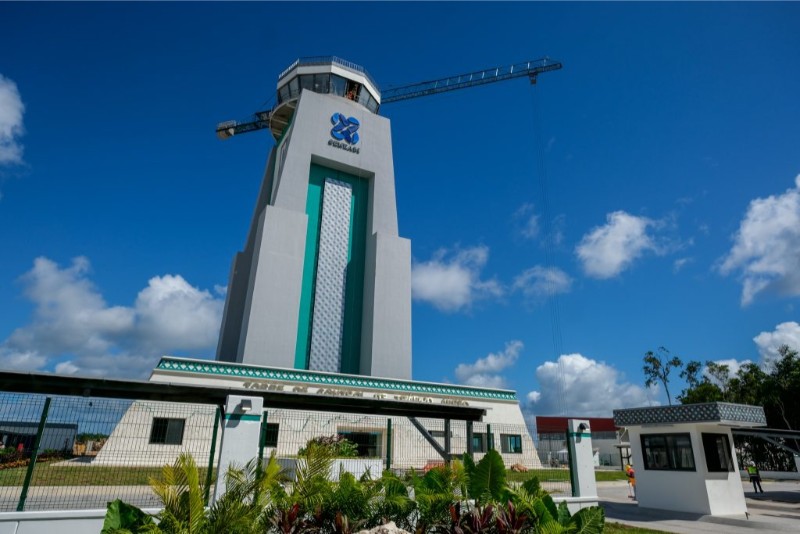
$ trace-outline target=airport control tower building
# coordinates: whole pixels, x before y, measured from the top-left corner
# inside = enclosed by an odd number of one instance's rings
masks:
[[[277,103],[266,120],[277,145],[272,147],[244,249],[233,258],[217,354],[217,360],[255,365],[403,379],[411,379],[411,323],[410,240],[399,237],[390,126],[390,120],[377,114],[382,95],[365,69],[335,57],[297,60],[278,77]],[[218,131],[223,138],[227,133],[224,123]]]

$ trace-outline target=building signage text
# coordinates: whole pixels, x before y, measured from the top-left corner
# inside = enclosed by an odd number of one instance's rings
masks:
[[[255,389],[259,390],[308,394],[312,393],[325,396],[367,398],[379,400],[390,400],[430,404],[436,403],[454,406],[469,406],[469,402],[461,399],[433,397],[399,393],[384,393],[358,389],[327,387],[320,387],[316,388],[310,387],[316,391],[309,391],[310,386],[289,385],[264,381],[247,381],[242,385],[247,389]]]

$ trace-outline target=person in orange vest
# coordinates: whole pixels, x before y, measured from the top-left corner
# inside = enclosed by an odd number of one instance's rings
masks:
[[[631,464],[627,464],[625,467],[625,472],[628,479],[629,498],[636,500],[636,489],[635,472]]]

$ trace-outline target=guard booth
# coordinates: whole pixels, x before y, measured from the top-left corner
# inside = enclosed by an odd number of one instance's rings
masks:
[[[636,495],[640,507],[697,513],[705,515],[725,516],[746,514],[747,509],[733,444],[732,429],[766,426],[764,408],[757,406],[715,402],[707,403],[614,410],[615,425],[628,428],[634,469],[636,474]]]

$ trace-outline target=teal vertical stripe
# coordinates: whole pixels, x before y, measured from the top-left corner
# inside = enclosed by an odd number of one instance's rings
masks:
[[[368,181],[349,174],[312,163],[310,170],[306,207],[308,222],[302,287],[298,320],[298,331],[295,358],[295,369],[308,369],[314,296],[321,218],[323,185],[326,177],[346,182],[352,186],[351,217],[345,297],[345,312],[343,330],[341,372],[358,375],[360,368],[361,328],[363,301],[363,287],[366,240],[366,229],[369,186]]]

